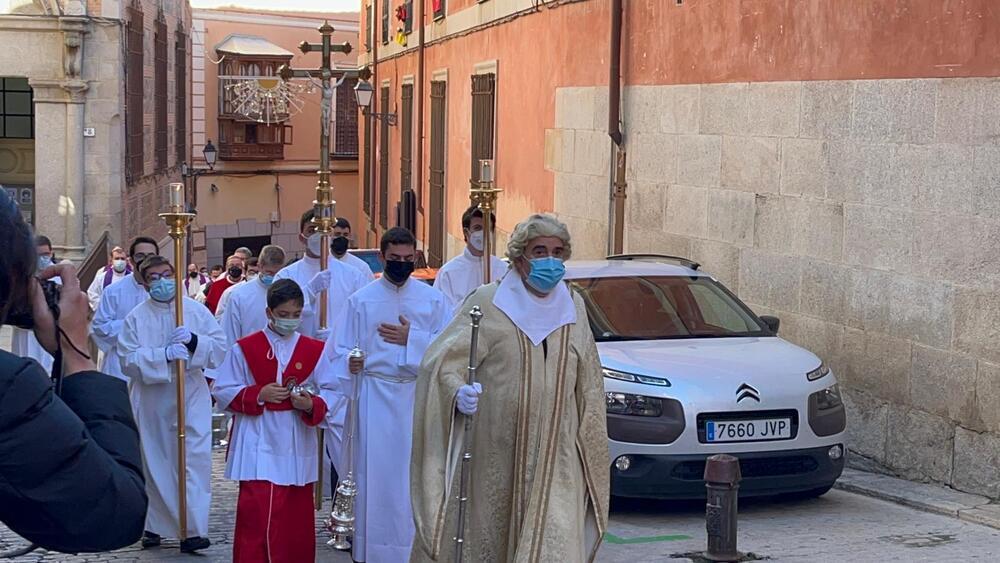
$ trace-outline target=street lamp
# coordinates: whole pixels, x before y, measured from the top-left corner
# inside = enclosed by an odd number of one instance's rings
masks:
[[[217,151],[216,147],[212,144],[211,140],[208,140],[203,150],[203,156],[210,170],[214,170],[214,166],[217,160],[218,151]]]
[[[354,89],[357,103],[362,112],[376,119],[384,122],[390,126],[396,126],[397,117],[395,113],[382,113],[369,111],[374,91],[370,83],[366,80],[359,80]]]

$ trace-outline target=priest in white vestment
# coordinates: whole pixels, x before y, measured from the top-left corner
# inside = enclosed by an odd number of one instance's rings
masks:
[[[383,277],[352,295],[334,325],[335,330],[324,351],[324,360],[338,377],[341,391],[349,396],[358,383],[357,431],[355,436],[353,462],[358,489],[355,506],[354,560],[370,563],[392,563],[408,560],[413,539],[414,527],[409,492],[409,470],[414,392],[420,363],[428,346],[451,318],[451,308],[440,292],[420,281],[411,278],[416,251],[415,239],[408,230],[397,227],[386,232],[381,241],[381,252],[386,265]],[[366,358],[349,362],[349,351],[358,345]],[[340,458],[337,472],[345,474],[347,460]]]
[[[211,465],[212,403],[204,371],[222,364],[226,351],[226,339],[209,309],[184,296],[184,324],[178,328],[175,323],[174,302],[177,281],[172,265],[160,256],[145,258],[139,268],[140,276],[149,290],[150,298],[135,308],[125,319],[117,347],[129,385],[133,411],[140,434],[149,503],[143,540],[143,548],[158,546],[162,536],[180,538],[177,475],[177,414],[175,362],[182,359],[185,363],[187,530],[180,547],[182,552],[193,552],[208,547],[208,518],[211,495]]]
[[[118,341],[126,317],[134,309],[149,298],[149,294],[141,279],[138,267],[146,257],[159,255],[158,242],[148,237],[138,237],[130,244],[129,255],[134,267],[133,272],[118,283],[108,286],[102,293],[101,298],[91,324],[91,336],[103,356],[100,367],[101,372],[128,382],[122,368],[122,358],[117,349]]]
[[[297,333],[305,297],[301,290],[293,280],[280,280],[269,287],[265,297],[266,327],[239,339],[230,349],[222,366],[217,371],[213,394],[221,406],[235,414],[225,471],[225,477],[240,483],[232,561],[250,563],[265,561],[307,563],[315,560],[315,540],[313,484],[318,478],[318,438],[314,427],[324,422],[327,411],[327,400],[336,385],[329,370],[315,370],[323,350],[323,343]],[[291,392],[295,384],[311,386],[314,394]],[[274,247],[264,247],[261,256],[262,263]]]
[[[449,300],[456,313],[465,298],[484,283],[483,259],[485,243],[484,217],[482,210],[474,205],[466,210],[462,217],[462,225],[466,246],[463,252],[443,265],[439,270],[435,278],[434,287],[440,290]],[[498,280],[507,272],[507,263],[492,254],[489,258],[491,265],[490,279],[488,283]],[[495,219],[492,223],[495,227]]]
[[[479,288],[464,302],[461,312],[426,352],[416,390],[410,489],[417,531],[411,562],[454,562],[462,451],[469,447],[472,453],[463,549],[464,561],[593,562],[607,527],[610,479],[605,397],[601,364],[583,300],[563,283],[564,262],[571,254],[570,237],[565,225],[550,215],[533,215],[514,229],[506,252],[513,266],[501,281]],[[476,305],[483,312],[478,337],[477,383],[469,385],[467,378],[471,339],[469,311]],[[471,446],[465,443],[464,424],[466,416],[476,416]]]

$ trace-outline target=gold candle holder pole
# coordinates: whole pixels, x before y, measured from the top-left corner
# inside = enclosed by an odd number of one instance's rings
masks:
[[[472,205],[477,205],[483,214],[484,232],[483,267],[483,284],[489,284],[491,280],[491,258],[494,253],[493,226],[493,218],[496,208],[497,195],[504,190],[495,187],[494,174],[494,160],[480,160],[480,172],[478,181],[474,180],[470,181],[470,200]]]
[[[187,211],[185,206],[184,183],[171,183],[169,187],[170,204],[168,212],[158,214],[166,222],[174,248],[174,268],[176,284],[175,305],[175,318],[176,326],[183,326],[184,320],[183,308],[184,286],[179,277],[179,273],[186,271],[184,247],[187,236],[188,227],[196,215]],[[183,541],[187,538],[187,512],[186,491],[185,382],[186,367],[184,361],[178,359],[174,365],[175,371],[177,402],[178,489],[179,519],[179,539]]]

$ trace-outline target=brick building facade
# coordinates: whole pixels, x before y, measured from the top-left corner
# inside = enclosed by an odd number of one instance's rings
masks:
[[[38,232],[50,236],[60,258],[81,259],[106,230],[114,244],[139,234],[166,234],[156,215],[163,207],[164,187],[171,181],[180,181],[178,145],[186,143],[187,134],[173,129],[174,113],[188,108],[183,88],[189,77],[176,80],[177,72],[186,73],[189,48],[190,10],[186,2],[175,0],[88,0],[25,0],[11,3],[5,14],[0,14],[0,75],[14,98],[29,96],[30,103],[7,106],[3,118],[18,123],[24,108],[32,121],[31,130],[7,129],[0,136],[0,184],[16,193]],[[142,108],[129,110],[129,95],[139,88]],[[127,125],[134,121],[133,138],[141,140],[141,151],[130,146]],[[130,69],[129,46],[137,60]],[[134,31],[134,43],[128,44],[129,31]],[[129,170],[129,157],[138,166]],[[133,14],[142,14],[141,22]]]
[[[364,0],[362,30],[371,48],[361,56],[374,68],[375,106],[402,116],[409,111],[404,88],[415,83],[417,120],[409,130],[372,121],[368,155],[371,224],[380,229],[380,209],[393,207],[406,174],[424,178],[414,188],[422,204],[418,224],[420,239],[452,256],[461,248],[459,217],[468,200],[470,161],[487,151],[496,161],[500,237],[531,211],[554,211],[571,226],[575,258],[601,257],[613,247],[612,183],[619,154],[626,154],[623,250],[686,255],[700,262],[761,313],[778,314],[783,336],[810,348],[835,369],[849,400],[852,462],[915,479],[946,483],[959,489],[1000,497],[1000,331],[1000,155],[995,144],[1000,135],[1000,12],[991,0],[758,1],[636,0],[621,3],[621,116],[609,117],[612,1],[454,0],[450,1]],[[476,117],[478,87],[490,82],[487,121]],[[620,123],[623,136],[619,147],[611,139],[608,123]],[[403,149],[413,141],[423,154],[404,162]],[[442,142],[444,156],[431,157]]]

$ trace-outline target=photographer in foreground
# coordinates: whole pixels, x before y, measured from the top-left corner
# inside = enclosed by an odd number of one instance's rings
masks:
[[[0,189],[0,237],[6,248],[0,255],[0,321],[33,327],[40,345],[62,362],[63,379],[61,397],[56,395],[51,379],[37,362],[0,351],[0,520],[16,533],[45,549],[66,552],[94,552],[121,548],[140,539],[147,505],[138,437],[124,382],[97,372],[93,361],[82,351],[87,350],[89,302],[81,290],[75,268],[69,264],[48,267],[37,275],[42,280],[62,277],[61,296],[47,299],[41,283],[33,277],[37,261],[32,232],[7,194]]]

